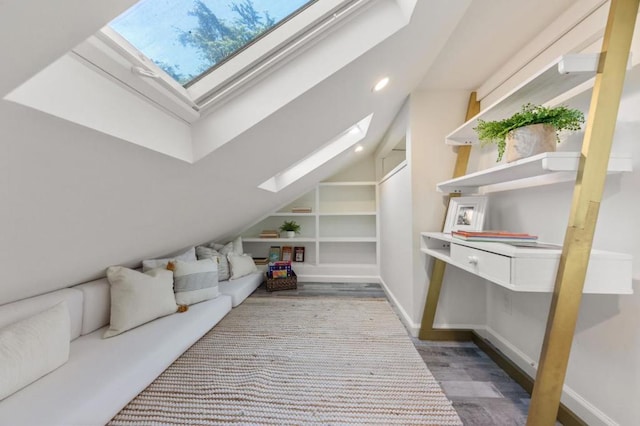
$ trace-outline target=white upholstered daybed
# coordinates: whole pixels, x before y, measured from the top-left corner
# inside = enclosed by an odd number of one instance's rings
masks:
[[[190,306],[187,312],[177,313],[162,317],[108,339],[102,338],[110,319],[110,286],[106,278],[18,301],[0,306],[0,328],[48,309],[64,301],[69,312],[71,341],[68,361],[58,368],[0,401],[0,424],[13,426],[28,425],[104,425],[194,343],[223,318],[235,306],[239,304],[263,282],[262,272],[256,272],[235,280],[219,282],[220,296]],[[47,354],[44,349],[41,356],[46,358]]]

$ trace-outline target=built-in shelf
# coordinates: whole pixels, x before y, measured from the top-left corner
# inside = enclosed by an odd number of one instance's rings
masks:
[[[318,239],[321,242],[334,242],[338,243],[343,242],[355,242],[359,243],[364,242],[374,243],[378,241],[376,237],[323,237]]]
[[[437,190],[444,193],[477,193],[481,187],[496,184],[562,172],[577,172],[581,152],[548,152],[494,167],[443,182],[437,184]],[[632,159],[630,155],[612,154],[609,161],[609,173],[632,171]]]
[[[424,231],[421,235],[421,251],[424,253],[511,290],[521,292],[553,292],[554,284],[562,250],[561,245],[522,246],[512,244],[487,242],[471,242],[454,238],[449,234]],[[592,250],[583,293],[598,294],[632,294],[632,257],[627,254],[596,250]]]
[[[264,217],[241,233],[245,251],[257,256],[267,256],[270,246],[299,246],[305,248],[305,262],[292,265],[301,280],[347,281],[370,280],[378,276],[377,199],[376,183],[368,181],[356,182],[324,182],[317,185],[314,189]],[[259,238],[260,233],[265,230],[278,230],[284,220],[294,220],[301,225],[301,234],[293,238]],[[290,210],[304,207],[310,208],[312,213],[292,213]]]
[[[311,212],[312,213],[303,213],[283,212],[274,212],[276,213],[271,213],[270,216],[285,217],[311,217],[315,216],[315,213]]]
[[[541,71],[530,78],[491,105],[485,108],[477,115],[446,136],[446,143],[452,145],[468,145],[478,143],[477,133],[473,130],[477,125],[479,119],[486,121],[502,120],[514,114],[526,103],[543,104],[584,83],[594,77],[598,64],[599,54],[569,54],[555,60]]]
[[[360,212],[334,212],[320,213],[317,215],[322,216],[375,216],[378,214],[374,211],[369,211],[365,212],[364,211]]]
[[[261,238],[243,237],[242,240],[244,242],[248,242],[253,243],[257,242],[272,243],[289,243],[292,245],[296,243],[302,243],[304,242],[311,243],[316,241],[316,238],[311,237],[307,238],[306,237],[286,238]]]

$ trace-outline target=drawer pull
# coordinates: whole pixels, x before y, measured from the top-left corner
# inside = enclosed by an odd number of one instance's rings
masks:
[[[477,265],[479,260],[477,256],[468,256],[468,263],[472,264],[473,265]]]

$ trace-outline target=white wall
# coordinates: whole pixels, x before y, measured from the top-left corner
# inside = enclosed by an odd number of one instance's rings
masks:
[[[419,324],[422,317],[433,259],[420,252],[420,231],[440,231],[445,213],[447,198],[435,190],[436,183],[450,178],[455,164],[455,153],[453,148],[444,144],[445,136],[462,121],[468,100],[469,93],[465,91],[419,91],[412,94],[410,100],[410,135],[407,139],[407,155],[411,169],[413,210],[412,227],[412,244],[414,291],[413,297],[415,301],[411,318]],[[477,324],[483,324],[485,319],[485,305],[476,301],[484,298],[484,281],[454,268],[447,268],[435,321],[437,327],[467,327]]]
[[[393,139],[405,136],[407,148],[407,166],[380,184],[381,228],[381,275],[390,295],[398,305],[412,334],[417,335],[422,317],[433,260],[420,252],[420,232],[440,230],[445,212],[446,198],[435,190],[435,183],[450,178],[455,161],[455,153],[453,148],[444,144],[444,136],[461,121],[468,101],[468,93],[464,91],[417,91],[412,94],[407,105],[396,118],[383,145],[393,146]],[[436,327],[472,327],[485,323],[485,304],[476,302],[485,298],[485,281],[464,272],[449,268],[446,273],[436,318]],[[385,150],[381,149],[377,152],[379,165]],[[405,126],[404,136],[400,130],[398,126]]]
[[[412,216],[411,199],[411,178],[409,169],[406,165],[396,173],[379,184],[379,188],[380,254],[380,270],[381,280],[387,292],[400,313],[402,319],[409,327],[416,328],[415,319],[411,316],[415,302],[413,297],[412,256],[412,230],[410,226]]]

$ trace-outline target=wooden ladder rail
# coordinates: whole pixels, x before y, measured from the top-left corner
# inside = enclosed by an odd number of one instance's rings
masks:
[[[605,184],[609,159],[635,23],[638,12],[639,0],[612,0],[595,80],[574,191],[572,205],[558,270],[537,373],[527,420],[527,426],[550,426],[555,425],[584,286],[600,204]]]

